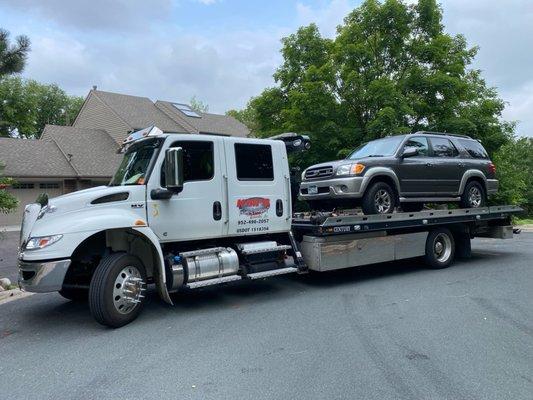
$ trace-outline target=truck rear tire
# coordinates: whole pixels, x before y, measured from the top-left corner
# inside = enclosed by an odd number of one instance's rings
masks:
[[[386,182],[376,182],[369,187],[364,193],[361,206],[364,214],[368,215],[375,214],[388,214],[393,212],[396,205],[396,196],[394,191]]]
[[[89,305],[92,316],[101,324],[114,328],[123,326],[136,319],[141,311],[145,301],[144,292],[146,288],[146,272],[142,263],[137,257],[124,253],[114,253],[102,259],[95,271],[91,280],[89,291]]]
[[[455,253],[455,242],[452,234],[447,228],[437,228],[429,232],[426,242],[425,253],[425,261],[429,268],[436,269],[440,269],[448,267],[453,261]]]

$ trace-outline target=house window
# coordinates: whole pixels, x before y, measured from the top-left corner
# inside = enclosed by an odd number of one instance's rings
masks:
[[[16,183],[12,185],[13,190],[14,189],[34,189],[34,183]]]
[[[261,181],[274,179],[273,168],[272,151],[270,145],[235,143],[235,154],[237,173],[237,179],[243,181],[248,180]]]
[[[47,183],[40,183],[39,186],[40,189],[59,189],[59,183],[53,182],[49,182]]]

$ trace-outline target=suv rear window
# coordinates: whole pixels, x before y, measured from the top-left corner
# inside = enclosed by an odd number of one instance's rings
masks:
[[[470,155],[472,157],[478,159],[487,159],[489,158],[487,153],[483,147],[478,141],[474,140],[462,139],[458,139],[459,143],[465,148]]]
[[[430,139],[433,151],[433,157],[454,157],[458,155],[458,151],[451,141],[445,138],[441,138],[431,137]]]
[[[237,180],[254,180],[258,181],[274,179],[273,168],[272,151],[270,145],[235,143],[235,152],[237,175]]]

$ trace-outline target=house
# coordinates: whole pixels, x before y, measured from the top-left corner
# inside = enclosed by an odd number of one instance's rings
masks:
[[[250,132],[245,125],[230,116],[195,111],[187,104],[159,100],[154,103],[148,98],[101,91],[94,87],[87,96],[79,113],[71,126],[46,125],[39,140],[26,140],[14,138],[0,138],[0,160],[5,166],[4,174],[16,179],[17,183],[6,189],[20,200],[19,208],[13,213],[0,215],[0,226],[20,224],[24,206],[34,201],[39,194],[45,192],[51,197],[90,187],[107,184],[119,165],[122,155],[117,153],[121,143],[130,132],[154,125],[167,133],[179,133],[202,134],[247,137]]]

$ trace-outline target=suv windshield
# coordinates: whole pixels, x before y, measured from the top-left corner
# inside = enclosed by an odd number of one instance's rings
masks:
[[[404,137],[402,136],[393,136],[368,142],[363,144],[351,153],[346,159],[357,159],[367,157],[377,157],[390,156],[394,154],[399,145],[402,141]]]
[[[140,143],[137,145],[133,145],[127,150],[123,159],[117,171],[111,181],[109,186],[137,185],[141,185],[145,184],[145,176],[151,161],[155,153],[159,143],[158,139]]]

